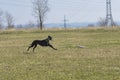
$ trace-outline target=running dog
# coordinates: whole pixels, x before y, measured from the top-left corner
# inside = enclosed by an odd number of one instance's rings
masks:
[[[33,47],[33,53],[34,51],[37,46],[37,45],[44,46],[42,47],[47,46],[48,46],[55,50],[58,50],[52,46],[49,42],[51,39],[52,41],[52,37],[51,36],[47,36],[49,37],[43,40],[34,40],[30,46],[28,47],[27,51],[29,51],[29,49]]]

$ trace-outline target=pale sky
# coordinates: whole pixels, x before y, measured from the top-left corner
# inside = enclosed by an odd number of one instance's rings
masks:
[[[49,6],[50,10],[47,15],[47,17],[45,23],[62,23],[63,21],[64,15],[66,15],[66,17],[69,23],[70,22],[96,22],[98,21],[100,17],[105,18],[106,16],[106,0],[48,0],[49,2]],[[5,13],[6,11],[8,12],[13,16],[15,21],[14,23],[17,24],[25,24],[29,22],[30,21],[35,22],[36,20],[32,14],[33,14],[32,1],[33,0],[0,0],[0,9],[4,11]],[[120,21],[120,0],[111,0],[112,2],[112,9],[113,17],[114,21]]]

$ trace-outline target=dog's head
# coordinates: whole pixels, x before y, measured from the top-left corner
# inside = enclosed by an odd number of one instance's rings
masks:
[[[47,39],[52,40],[52,37],[50,36],[47,37],[49,38]]]

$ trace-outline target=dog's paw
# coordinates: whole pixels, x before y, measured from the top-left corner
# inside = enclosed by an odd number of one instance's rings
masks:
[[[54,49],[57,50],[59,49]]]

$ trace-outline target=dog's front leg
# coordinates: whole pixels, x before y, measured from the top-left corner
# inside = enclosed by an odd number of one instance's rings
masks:
[[[48,46],[54,49],[54,50],[58,50],[57,49],[53,47],[53,46],[49,44]]]

